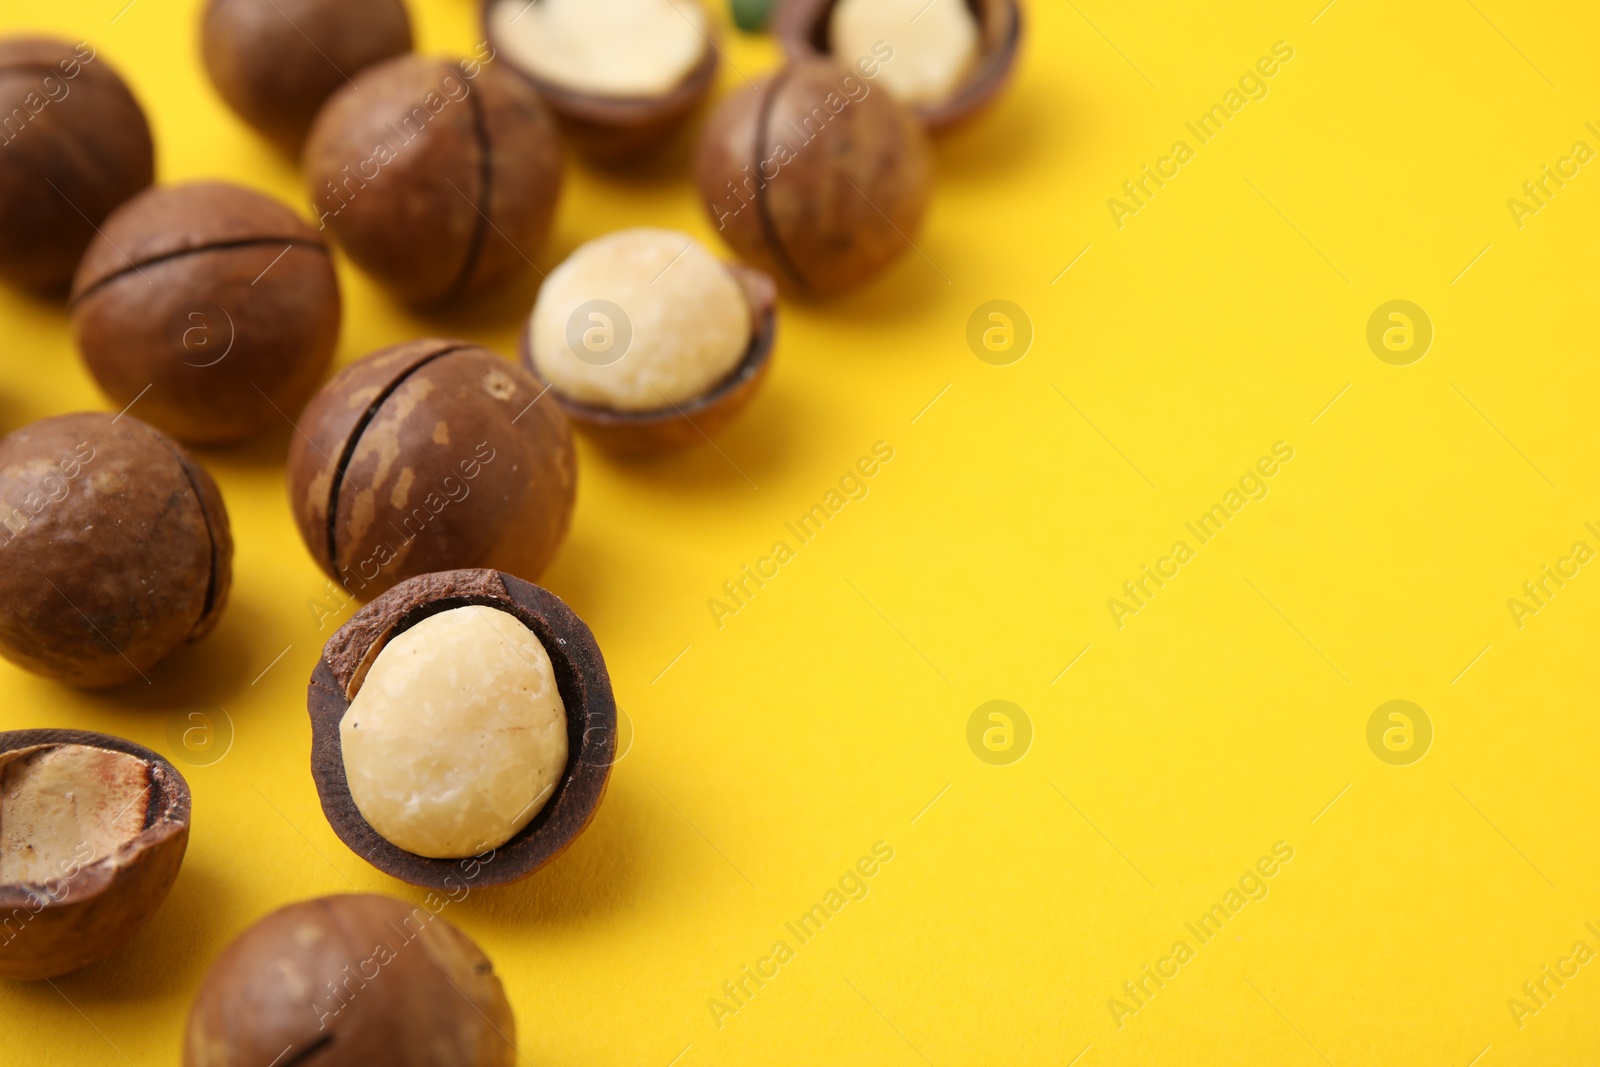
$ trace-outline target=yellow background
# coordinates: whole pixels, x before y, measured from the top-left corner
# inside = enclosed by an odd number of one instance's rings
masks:
[[[1519,1029],[1506,1002],[1600,923],[1595,818],[1600,564],[1591,563],[1519,630],[1505,602],[1600,523],[1594,288],[1600,165],[1592,162],[1519,230],[1505,203],[1600,121],[1599,19],[1589,10],[1482,0],[1202,5],[1035,0],[1019,79],[997,108],[937,147],[941,183],[918,248],[871,286],[824,306],[785,302],[773,376],[751,410],[710,449],[622,464],[584,445],[577,519],[547,584],[596,630],[636,736],[593,826],[560,861],[519,885],[476,893],[443,913],[492,955],[514,1004],[524,1062],[555,1065],[784,1064],[1576,1064],[1600,1059],[1600,964],[1590,963]],[[171,898],[149,927],[111,959],[54,983],[0,985],[6,1063],[175,1063],[185,1014],[209,960],[246,925],[286,901],[355,889],[423,899],[349,853],[324,823],[309,774],[304,685],[325,636],[308,605],[324,588],[289,519],[281,477],[288,427],[246,448],[202,452],[230,506],[238,547],[233,599],[217,633],[162,665],[151,686],[82,694],[0,664],[0,727],[76,726],[122,734],[178,757],[168,727],[193,708],[221,708],[236,735],[223,760],[184,768],[195,797],[192,846]],[[223,108],[195,58],[196,4],[174,0],[9,2],[0,23],[88,39],[130,79],[156,129],[162,182],[222,175],[304,206],[296,173]],[[0,292],[0,423],[107,405],[77,361],[60,307]],[[543,268],[591,237],[631,224],[668,224],[715,241],[688,182],[686,147],[646,174],[614,175],[574,162]],[[464,335],[509,353],[534,287],[436,318],[401,310],[341,259],[347,313],[338,360],[420,334]],[[1105,604],[1280,439],[1296,454],[1228,527],[1119,630]],[[895,457],[744,609],[717,628],[706,605],[880,439]],[[895,853],[852,902],[719,1029],[707,1004],[879,840]],[[1025,359],[1001,368],[978,361],[964,340],[972,310],[996,298],[1025,308],[1037,335]],[[1367,317],[1392,298],[1424,307],[1436,336],[1420,363],[1391,367],[1367,349]],[[982,763],[966,743],[968,716],[989,699],[1013,700],[1032,721],[1032,749],[1009,767]],[[1423,707],[1436,735],[1420,763],[1391,767],[1367,748],[1367,718],[1391,698]],[[1295,55],[1209,145],[1184,130],[1280,39]],[[1295,855],[1209,945],[1184,930],[1279,840]],[[421,49],[464,54],[479,38],[471,0],[412,2]],[[1105,202],[1182,137],[1197,156],[1119,230]],[[1182,937],[1197,955],[1120,1029],[1106,1003]],[[774,63],[773,43],[729,31],[721,92]]]

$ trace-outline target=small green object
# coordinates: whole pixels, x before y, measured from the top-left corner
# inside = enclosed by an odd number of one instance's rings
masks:
[[[765,30],[776,0],[730,0],[733,17],[740,30],[753,33]]]

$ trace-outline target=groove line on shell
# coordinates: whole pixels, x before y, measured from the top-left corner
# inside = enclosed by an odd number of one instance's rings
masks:
[[[173,251],[136,261],[130,260],[127,265],[99,280],[74,297],[69,306],[74,307],[94,293],[132,272],[151,266],[207,252],[233,250],[260,246],[275,247],[285,244],[319,251],[326,255],[330,254],[326,244],[297,238],[279,237],[259,237],[217,242]]]

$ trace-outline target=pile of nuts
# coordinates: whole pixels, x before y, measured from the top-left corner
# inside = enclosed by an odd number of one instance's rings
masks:
[[[166,656],[214,630],[229,601],[234,539],[220,489],[188,448],[231,445],[291,422],[286,470],[291,511],[312,559],[363,607],[327,642],[308,687],[312,777],[334,833],[374,867],[415,886],[498,885],[528,876],[569,846],[596,815],[615,758],[617,710],[604,660],[588,626],[536,580],[558,552],[574,512],[578,462],[573,427],[613,453],[656,453],[702,443],[750,405],[772,363],[779,290],[814,299],[863,285],[911,248],[933,197],[933,135],[992,103],[1016,63],[1022,27],[1016,0],[780,0],[771,21],[789,59],[782,69],[729,95],[702,123],[692,171],[709,220],[741,262],[725,263],[692,236],[659,227],[619,230],[588,241],[548,274],[527,314],[518,363],[469,341],[421,337],[372,352],[329,376],[343,322],[335,249],[405,304],[429,310],[522,286],[556,214],[569,143],[596,167],[625,168],[682,134],[712,94],[721,55],[705,0],[484,0],[484,41],[465,59],[417,56],[404,0],[208,0],[200,20],[201,55],[216,91],[246,124],[300,163],[313,220],[260,193],[218,180],[155,187],[155,144],[134,93],[91,45],[36,38],[0,40],[0,280],[65,300],[82,361],[117,413],[57,414],[0,438],[0,640],[0,655],[28,670],[82,688],[147,682]],[[517,1058],[510,1005],[488,959],[437,912],[370,895],[295,903],[259,921],[217,959],[191,1012],[183,1059],[191,1067],[267,1062],[509,1064]],[[70,730],[0,732],[0,906],[23,923],[0,944],[0,977],[49,979],[106,956],[133,938],[174,884],[188,839],[191,796],[182,775],[157,753],[119,738]],[[349,1002],[336,991],[352,971],[403,976]],[[732,0],[741,28],[764,26],[771,0]]]

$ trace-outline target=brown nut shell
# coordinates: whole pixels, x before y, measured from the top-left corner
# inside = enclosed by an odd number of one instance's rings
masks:
[[[35,729],[0,733],[0,783],[6,783],[5,770],[19,761],[57,748],[77,746],[123,754],[143,762],[147,801],[142,814],[142,829],[106,856],[81,843],[57,876],[38,883],[0,885],[0,977],[27,980],[54,978],[106,957],[128,942],[159,909],[175,880],[184,856],[189,834],[191,799],[187,782],[172,764],[150,749],[113,736],[77,730]],[[0,846],[11,855],[31,850],[29,818],[24,814],[0,827]],[[0,794],[0,806],[13,798]]]
[[[183,1067],[509,1067],[517,1061],[515,1022],[500,979],[480,948],[440,915],[439,905],[413,905],[381,895],[333,895],[288,905],[259,920],[226,948],[209,969],[190,1013],[184,1040]]]
[[[447,888],[464,880],[462,871],[473,870],[473,885],[496,886],[525,878],[563,852],[591,821],[603,797],[615,758],[617,713],[607,667],[590,629],[562,600],[538,586],[494,570],[459,570],[419,576],[399,585],[355,614],[328,642],[308,686],[308,707],[312,722],[312,772],[329,825],[351,850],[385,873],[420,887]],[[549,654],[568,721],[569,761],[553,794],[528,825],[494,851],[469,860],[432,859],[404,851],[378,834],[362,816],[348,790],[339,725],[372,660],[389,640],[431,615],[472,604],[487,605],[512,614],[533,632]]]
[[[341,311],[338,283],[326,242],[287,207],[248,189],[222,182],[201,182],[147,190],[115,211],[90,246],[77,272],[72,293],[73,328],[86,365],[113,403],[120,407],[139,401],[139,416],[187,443],[235,442],[285,420],[305,405],[329,365],[338,339]]]
[[[117,206],[151,183],[154,175],[154,150],[149,127],[140,105],[113,68],[88,45],[43,38],[23,37],[0,40],[0,153],[0,279],[41,292],[64,290],[97,227]]]
[[[412,50],[411,24],[402,0],[362,0],[360,4],[337,0],[208,0],[201,22],[201,53],[207,71],[219,94],[244,120],[288,152],[297,153],[322,102],[366,67]]]
[[[138,679],[174,649],[205,636],[219,620],[231,587],[233,546],[227,513],[216,485],[207,472],[175,441],[127,414],[79,413],[41,420],[0,439],[0,654],[30,671],[86,688],[106,687]]]
[[[542,79],[515,64],[509,52],[499,42],[488,12],[497,0],[484,0],[481,10],[484,35],[505,63],[534,86],[556,116],[566,137],[589,158],[605,163],[617,163],[656,148],[682,126],[714,86],[719,54],[713,36],[708,36],[700,59],[679,82],[663,94],[639,97],[615,97],[583,92]]]
[[[912,110],[931,133],[940,133],[955,128],[990,106],[1008,83],[1015,68],[1023,36],[1023,20],[1018,0],[966,0],[980,27],[979,57],[960,86],[942,100],[912,105]],[[772,29],[791,60],[798,61],[824,55],[850,66],[862,57],[834,56],[829,32],[836,0],[781,0],[772,20]]]
[[[574,401],[552,388],[551,395],[577,427],[608,450],[620,455],[644,455],[684,448],[703,442],[730,424],[750,402],[768,375],[776,334],[776,287],[770,275],[734,263],[727,267],[743,291],[751,309],[752,337],[744,357],[729,375],[698,398],[650,411],[625,411]],[[532,316],[520,336],[521,365],[543,386],[532,355]]]
[[[862,282],[908,250],[915,239],[931,197],[933,177],[931,151],[922,128],[912,114],[878,88],[851,100],[844,86],[868,84],[826,59],[801,61],[723,101],[704,129],[695,162],[696,181],[712,221],[739,256],[802,292],[819,295],[835,294]]]
[[[562,152],[554,120],[530,83],[499,65],[406,55],[365,70],[359,90],[347,84],[330,98],[313,124],[303,155],[308,194],[320,219],[356,263],[403,299],[416,304],[442,304],[483,289],[528,264],[549,230],[562,181]]]
[[[415,575],[463,567],[492,566],[535,580],[553,557],[568,530],[576,492],[576,454],[568,421],[555,402],[540,400],[541,387],[527,372],[486,349],[463,341],[424,339],[379,350],[340,371],[306,406],[288,456],[289,498],[304,540],[321,567],[353,594],[366,600]]]

